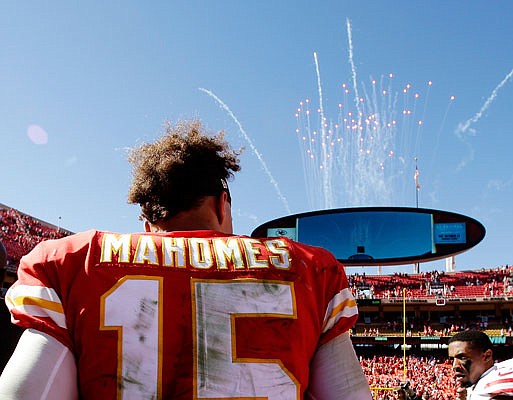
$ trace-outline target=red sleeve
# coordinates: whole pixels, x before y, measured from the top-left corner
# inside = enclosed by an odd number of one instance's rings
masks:
[[[311,287],[315,289],[310,292],[311,307],[315,307],[319,316],[320,330],[319,346],[324,344],[343,333],[348,331],[355,323],[358,317],[357,305],[350,289],[344,268],[329,251],[322,248],[296,243],[293,259],[306,269],[303,273],[308,277]]]
[[[350,289],[345,271],[343,266],[331,256],[334,260],[334,264],[328,268],[327,275],[326,307],[321,336],[320,345],[329,341],[352,328],[356,322],[358,317],[358,311],[356,301]]]
[[[72,350],[72,341],[69,334],[65,312],[65,303],[63,299],[64,285],[59,274],[65,262],[65,254],[87,246],[89,240],[80,240],[84,234],[78,234],[64,239],[45,241],[39,244],[27,255],[22,258],[18,270],[18,279],[9,289],[5,298],[5,302],[11,313],[11,319],[14,324],[24,328],[32,328],[52,336]]]

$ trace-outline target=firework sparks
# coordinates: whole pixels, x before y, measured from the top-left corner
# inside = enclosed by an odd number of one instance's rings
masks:
[[[398,200],[408,189],[404,187],[404,179],[400,179],[409,168],[413,168],[412,162],[420,144],[421,131],[425,123],[425,115],[432,81],[427,82],[427,88],[419,90],[412,83],[408,83],[396,90],[392,83],[394,73],[371,81],[351,90],[345,82],[339,86],[341,99],[337,104],[337,117],[331,118],[325,114],[317,55],[315,52],[316,70],[320,105],[317,111],[317,124],[313,123],[310,112],[311,100],[305,100],[300,102],[295,114],[297,123],[296,133],[299,140],[303,155],[302,159],[309,202],[313,209],[343,206],[398,205]],[[355,92],[362,93],[356,97]],[[452,95],[450,101],[455,100]]]

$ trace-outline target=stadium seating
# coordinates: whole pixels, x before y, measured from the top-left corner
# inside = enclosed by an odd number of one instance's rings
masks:
[[[71,234],[71,232],[47,223],[20,212],[17,210],[0,204],[0,240],[4,245],[7,251],[7,260],[6,273],[1,287],[5,289],[5,283],[10,283],[14,278],[18,264],[22,256],[26,254],[43,240],[60,238]]]
[[[402,298],[404,289],[407,298],[425,299],[434,298],[440,295],[447,297],[464,297],[471,298],[500,296],[504,294],[504,277],[513,276],[513,267],[507,266],[496,269],[478,271],[466,271],[447,273],[434,272],[421,274],[399,274],[375,276],[371,275],[360,275],[350,276],[349,279],[353,292],[357,298],[375,298],[379,299]]]
[[[452,377],[451,366],[450,362],[445,358],[409,356],[406,359],[406,370],[404,367],[404,358],[397,356],[376,356],[366,358],[360,356],[360,363],[364,371],[370,386],[373,390],[374,394],[374,399],[387,399],[396,398],[388,389],[400,386],[401,382],[408,382],[411,389],[420,397],[432,400],[445,400],[454,399],[456,392],[455,382]]]

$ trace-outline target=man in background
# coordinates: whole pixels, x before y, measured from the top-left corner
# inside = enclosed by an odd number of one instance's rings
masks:
[[[513,359],[507,360],[496,364],[494,360],[493,345],[490,339],[484,332],[475,330],[461,331],[449,339],[449,357],[452,361],[452,367],[458,386],[457,392],[459,400],[494,399],[511,399],[513,396]]]
[[[208,136],[197,121],[168,125],[161,139],[132,150],[129,159],[134,168],[128,201],[140,205],[146,233],[124,234],[91,230],[62,239],[43,242],[21,260],[18,279],[5,297],[14,323],[27,329],[0,379],[0,398],[5,399],[179,399],[266,398],[272,400],[314,399],[319,400],[370,400],[372,395],[347,333],[357,318],[356,303],[349,289],[344,269],[328,251],[297,243],[285,238],[256,239],[232,234],[231,198],[227,180],[240,169],[237,152],[231,150],[221,135]],[[255,189],[254,197],[263,195]]]

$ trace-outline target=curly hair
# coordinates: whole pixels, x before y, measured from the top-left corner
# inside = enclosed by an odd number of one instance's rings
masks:
[[[207,134],[198,120],[192,120],[179,122],[174,125],[167,121],[161,138],[152,143],[145,143],[138,147],[131,150],[128,156],[128,161],[133,165],[132,182],[128,195],[128,203],[141,205],[141,217],[145,218],[152,223],[172,217],[180,212],[192,209],[200,205],[205,195],[219,195],[223,191],[227,191],[226,180],[240,169],[238,156],[241,152],[232,150],[224,139],[224,132],[219,132],[211,137]]]

